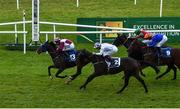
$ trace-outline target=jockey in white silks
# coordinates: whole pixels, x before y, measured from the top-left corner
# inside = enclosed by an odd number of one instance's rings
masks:
[[[101,50],[100,51],[100,52],[95,54],[100,55],[102,55],[105,59],[106,61],[111,62],[112,62],[111,55],[117,52],[118,50],[118,48],[114,45],[108,43],[104,43],[100,44],[101,43],[97,42],[94,44],[94,48]]]

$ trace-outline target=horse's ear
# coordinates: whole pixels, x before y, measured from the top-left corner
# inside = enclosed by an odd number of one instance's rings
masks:
[[[120,37],[121,35],[121,33],[117,33],[117,36]]]

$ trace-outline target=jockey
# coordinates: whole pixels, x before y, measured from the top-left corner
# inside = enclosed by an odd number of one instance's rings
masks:
[[[134,31],[134,32],[136,36],[135,38],[142,38],[146,40],[146,39],[150,39],[152,36],[152,34],[148,32],[147,32],[144,30],[139,28]]]
[[[150,48],[155,48],[155,49],[157,52],[158,57],[161,55],[160,48],[168,39],[166,35],[161,34],[157,34],[153,35],[151,33],[147,32],[142,29],[136,29],[134,33],[139,36],[134,37],[136,38],[141,38],[146,39],[142,41],[147,44]]]
[[[69,57],[69,53],[68,55],[67,51],[74,50],[75,48],[74,44],[71,40],[67,39],[61,39],[57,37],[57,38],[54,39],[55,44],[57,44],[58,48],[57,47],[56,51],[61,52],[62,52],[67,56]]]
[[[160,48],[168,39],[166,35],[160,34],[155,34],[151,39],[149,43],[148,41],[148,46],[152,48],[156,48],[156,49],[158,52],[158,56],[160,56],[161,55]]]
[[[109,62],[112,62],[111,55],[117,52],[118,50],[118,48],[114,45],[108,43],[104,43],[100,44],[101,43],[97,42],[94,44],[94,48],[101,50],[100,51],[100,53],[95,53],[98,55],[102,55],[105,59],[106,60]]]

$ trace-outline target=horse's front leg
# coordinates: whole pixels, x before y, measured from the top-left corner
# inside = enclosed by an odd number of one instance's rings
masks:
[[[53,65],[52,65],[48,67],[48,74],[49,78],[53,79],[53,78],[51,74],[51,68],[57,68]]]
[[[94,73],[90,75],[86,81],[80,88],[80,89],[84,88],[82,89],[86,89],[86,85],[96,77],[98,76],[95,72]]]
[[[115,93],[119,94],[120,93],[128,86],[129,82],[130,74],[125,74],[128,72],[124,72],[125,76],[124,75],[125,80],[124,81],[124,86],[121,88],[122,89]]]
[[[82,67],[77,67],[77,72],[74,74],[68,77],[68,78],[65,82],[65,84],[69,84],[72,80],[76,79],[78,75],[79,76],[81,73]]]

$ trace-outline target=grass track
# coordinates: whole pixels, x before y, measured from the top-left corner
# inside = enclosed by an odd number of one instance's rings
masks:
[[[170,80],[173,76],[171,72],[159,80],[155,80],[156,75],[152,69],[148,68],[144,71],[146,75],[144,79],[149,89],[149,93],[145,94],[143,88],[139,82],[133,78],[130,79],[130,83],[123,93],[119,95],[115,94],[123,85],[123,80],[121,79],[124,73],[120,73],[115,75],[105,76],[99,77],[94,80],[87,86],[87,91],[79,90],[79,86],[82,85],[92,71],[93,69],[91,64],[85,67],[81,76],[70,85],[65,85],[63,79],[56,78],[52,80],[49,79],[47,75],[47,66],[51,64],[51,60],[47,54],[43,54],[39,55],[34,52],[29,52],[25,55],[18,51],[9,51],[2,49],[0,51],[1,62],[0,65],[0,85],[0,107],[47,107],[51,108],[58,107],[76,107],[80,108],[89,107],[137,107],[180,107],[180,103],[179,99],[180,95],[179,92],[180,88],[179,75],[179,70],[177,80],[174,81]],[[71,68],[64,71],[62,74],[72,74],[75,72],[75,68]],[[126,56],[126,51],[122,46],[119,53],[122,56]],[[92,45],[86,43],[87,48],[90,50]],[[79,49],[85,45],[78,44]],[[56,70],[52,70],[53,74],[55,74]],[[161,66],[161,71],[165,70]]]

